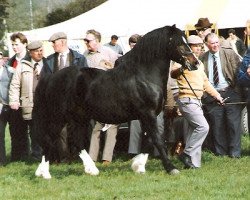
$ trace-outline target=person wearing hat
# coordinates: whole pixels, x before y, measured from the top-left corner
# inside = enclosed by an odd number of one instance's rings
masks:
[[[212,32],[212,28],[210,28],[214,25],[213,24],[212,22],[211,24],[208,18],[199,18],[198,22],[195,25],[195,27],[197,34],[202,40],[204,42],[205,37],[207,34]],[[205,53],[207,50],[208,52],[208,48],[207,47],[203,42],[202,46],[202,50],[201,48],[202,53],[201,54]]]
[[[53,50],[54,48],[54,53],[48,56],[47,59],[48,63],[48,67],[44,67],[42,71],[42,75],[43,73],[47,74],[51,74],[55,73],[60,70],[67,67],[74,67],[80,70],[80,69],[84,68],[88,68],[87,60],[86,60],[85,56],[70,48],[68,46],[67,34],[63,32],[55,32],[49,39],[49,40],[52,44]],[[58,157],[59,155],[58,160],[66,160],[68,155],[69,155],[69,150],[70,146],[67,143],[68,139],[68,135],[72,133],[77,134],[80,139],[76,142],[78,142],[77,146],[82,147],[83,147],[83,144],[84,140],[82,132],[87,131],[85,130],[89,128],[80,128],[79,126],[75,126],[74,123],[71,123],[66,125],[63,129],[61,133],[60,141],[58,141],[58,150],[59,148]]]
[[[212,32],[212,28],[210,28],[214,25],[213,24],[212,22],[211,24],[208,18],[199,18],[198,22],[195,25],[196,31],[198,36],[204,41],[205,37],[207,34]]]
[[[200,64],[196,70],[191,71],[183,66],[180,66],[180,64],[175,63],[171,70],[171,77],[178,80],[177,81],[179,89],[179,93],[177,103],[181,112],[183,116],[186,120],[188,124],[187,134],[186,139],[186,143],[185,147],[183,151],[179,156],[180,161],[183,163],[185,168],[197,168],[201,167],[201,148],[204,141],[207,135],[209,130],[209,126],[203,112],[201,101],[204,91],[205,91],[210,95],[217,101],[223,104],[223,100],[221,96],[214,88],[209,81],[204,71],[204,66],[201,61]],[[190,35],[187,40],[190,47],[194,54],[198,57],[201,52],[201,46],[203,42],[199,36],[195,35]]]
[[[62,32],[55,32],[49,39],[49,40],[52,44],[53,48],[55,52],[47,57],[48,61],[49,68],[44,68],[44,70],[50,73],[53,73],[59,70],[69,66],[73,67],[73,66],[78,68],[79,69],[83,68],[88,67],[86,59],[83,55],[80,54],[76,51],[69,48],[68,46],[66,33]]]
[[[28,44],[27,47],[29,54],[28,58],[22,60],[20,65],[17,66],[10,84],[9,95],[9,104],[12,110],[18,110],[20,107],[22,111],[22,116],[26,124],[30,131],[31,145],[31,156],[36,159],[41,159],[41,149],[38,144],[36,140],[32,124],[32,116],[33,104],[34,93],[40,77],[41,71],[44,66],[48,67],[47,61],[43,54],[43,45],[41,41],[33,41]]]

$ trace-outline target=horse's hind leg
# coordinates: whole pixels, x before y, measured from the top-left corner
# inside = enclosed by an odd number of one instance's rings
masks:
[[[59,122],[59,121],[51,123],[50,126],[49,134],[50,136],[52,146],[51,146],[49,154],[50,154],[51,159],[57,162],[61,162],[62,161],[68,157],[68,144],[67,146],[68,140],[67,134],[67,129],[66,127],[67,123],[62,120],[62,121]]]
[[[141,120],[144,130],[149,134],[152,139],[153,143],[158,150],[161,157],[162,162],[165,169],[169,174],[178,174],[179,172],[177,169],[171,162],[168,158],[167,153],[165,146],[158,129],[156,117],[148,117],[147,119]]]

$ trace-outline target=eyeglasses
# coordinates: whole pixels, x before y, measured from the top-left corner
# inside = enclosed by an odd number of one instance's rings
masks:
[[[94,39],[91,40],[86,38],[85,37],[84,41],[86,44],[91,43],[89,42],[96,40]]]
[[[201,32],[202,31],[203,32],[207,30],[208,29],[210,28],[202,28],[200,29],[196,29],[197,32]]]

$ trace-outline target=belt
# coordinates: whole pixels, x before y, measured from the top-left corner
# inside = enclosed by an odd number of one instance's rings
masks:
[[[217,89],[218,92],[225,92],[231,87],[229,86],[221,89]]]

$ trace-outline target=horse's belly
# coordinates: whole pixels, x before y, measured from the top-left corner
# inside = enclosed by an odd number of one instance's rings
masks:
[[[135,117],[125,109],[120,109],[113,107],[104,107],[96,106],[89,109],[92,120],[93,119],[103,123],[114,124],[118,124],[130,121],[131,120]]]

